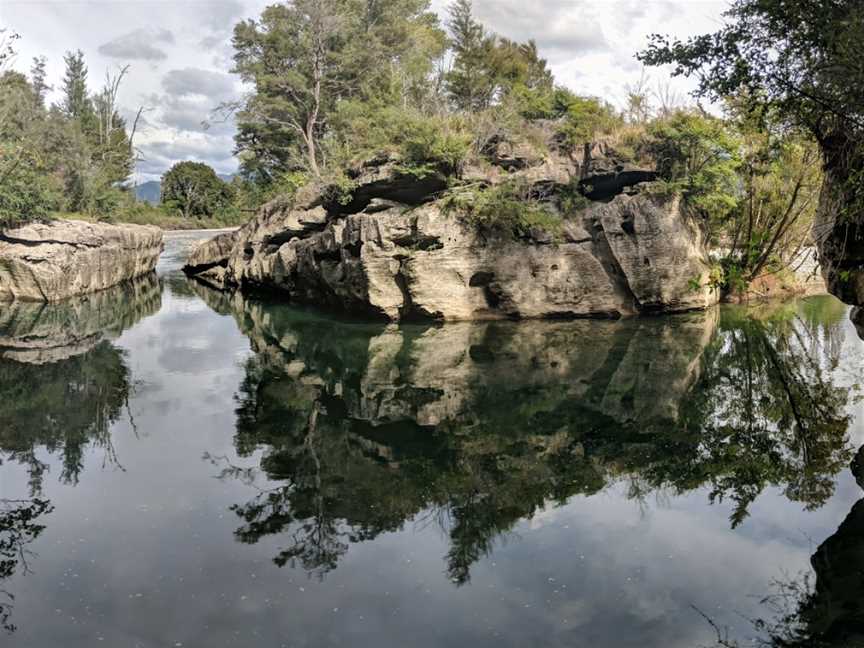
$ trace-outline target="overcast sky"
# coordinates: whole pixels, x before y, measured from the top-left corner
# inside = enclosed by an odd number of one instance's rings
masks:
[[[131,0],[0,0],[0,26],[19,32],[17,68],[26,73],[34,56],[47,56],[50,83],[58,89],[63,72],[63,52],[75,49],[83,49],[89,66],[91,86],[98,89],[107,71],[116,72],[123,64],[131,66],[119,97],[124,114],[130,118],[139,106],[148,107],[136,143],[144,154],[134,178],[140,182],[157,178],[174,162],[191,159],[209,163],[220,173],[233,173],[238,163],[233,156],[233,124],[215,123],[205,130],[202,123],[217,104],[241,95],[243,88],[230,72],[232,51],[229,37],[236,21],[255,16],[273,0],[185,0],[175,1]],[[646,44],[648,34],[660,31],[680,37],[717,30],[726,1],[619,0],[474,0],[475,14],[491,29],[514,40],[536,39],[542,56],[548,59],[557,81],[580,93],[600,96],[620,106],[625,95],[625,86],[638,80],[643,70],[632,55]],[[433,7],[441,16],[449,0],[432,0]],[[664,75],[656,70],[648,70],[657,83]],[[686,81],[676,81],[681,92],[690,88]]]

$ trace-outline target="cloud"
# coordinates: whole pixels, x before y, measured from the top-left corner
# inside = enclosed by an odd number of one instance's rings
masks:
[[[212,99],[223,100],[230,98],[235,95],[235,80],[228,74],[195,68],[184,68],[169,71],[162,79],[162,86],[169,95],[177,96],[202,95]]]
[[[219,33],[224,33],[232,30],[239,17],[243,15],[244,11],[244,5],[238,0],[219,0],[221,1],[208,3],[206,15],[202,23],[214,32]]]
[[[530,4],[520,0],[480,0],[474,5],[477,18],[492,31],[511,39],[521,41],[535,40],[541,53],[552,62],[571,59],[584,54],[610,51],[612,48],[605,35],[601,23],[602,17],[595,15],[593,3],[575,3],[570,0],[547,0],[541,3]]]
[[[162,60],[168,57],[166,52],[158,47],[153,43],[174,44],[174,37],[172,32],[164,28],[156,29],[148,29],[140,28],[103,44],[98,47],[98,52],[108,57],[132,60]]]

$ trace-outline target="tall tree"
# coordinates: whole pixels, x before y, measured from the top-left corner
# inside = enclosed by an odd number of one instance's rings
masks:
[[[428,11],[428,0],[293,0],[266,8],[258,20],[245,21],[237,25],[234,32],[235,72],[255,88],[237,107],[238,134],[236,143],[246,174],[268,177],[289,170],[305,170],[318,178],[326,164],[322,144],[332,126],[332,116],[340,102],[361,99],[367,107],[418,102],[429,88],[428,78],[433,69],[433,60],[444,53],[445,40],[434,15]]]
[[[296,0],[290,4],[274,5],[265,9],[259,21],[244,21],[235,28],[233,43],[235,48],[235,70],[244,81],[255,84],[256,92],[249,98],[240,115],[241,129],[245,123],[287,130],[287,140],[298,143],[310,172],[320,177],[318,145],[327,115],[338,93],[338,54],[344,44],[342,25],[336,0]]]
[[[454,56],[453,67],[448,76],[448,91],[454,104],[458,109],[468,111],[480,110],[488,106],[492,100],[494,92],[494,82],[487,68],[487,64],[494,46],[493,37],[486,34],[482,25],[474,19],[472,0],[456,0],[449,9],[450,19],[451,43]]]
[[[64,57],[66,68],[63,84],[63,101],[61,107],[65,114],[70,118],[80,120],[82,124],[90,119],[93,115],[93,109],[87,86],[88,69],[84,60],[84,54],[80,49],[75,52],[67,52]]]
[[[44,107],[47,93],[51,88],[46,81],[47,74],[46,71],[46,56],[33,57],[33,63],[30,70],[30,80],[36,99],[38,106]]]

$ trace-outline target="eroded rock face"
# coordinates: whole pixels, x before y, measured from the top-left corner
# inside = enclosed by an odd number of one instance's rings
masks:
[[[437,196],[438,186],[413,185],[410,195],[406,178],[393,176],[393,168],[379,162],[364,177],[364,183],[354,193],[353,205],[327,206],[320,197],[304,196],[290,204],[272,203],[263,207],[257,218],[237,232],[204,244],[193,252],[185,270],[212,285],[227,288],[261,287],[283,291],[293,300],[396,320],[419,318],[454,320],[518,318],[615,317],[651,312],[673,312],[703,308],[717,302],[718,294],[708,286],[709,263],[699,228],[684,215],[677,201],[664,201],[640,190],[638,183],[650,176],[624,177],[613,160],[611,171],[593,158],[592,166],[581,174],[585,180],[610,172],[617,186],[628,189],[565,217],[559,231],[535,231],[523,238],[492,234],[466,224],[459,214],[444,210]],[[518,171],[506,174],[553,193],[578,177],[580,165],[556,155],[540,160],[508,150],[508,158],[498,148],[496,154],[508,164],[519,158]],[[487,174],[490,185],[501,181],[500,172]]]
[[[157,227],[132,225],[114,225],[60,220],[47,223],[35,223],[0,232],[0,301],[16,300],[50,302],[103,290],[119,283],[145,275],[153,271],[162,250],[162,231]]]

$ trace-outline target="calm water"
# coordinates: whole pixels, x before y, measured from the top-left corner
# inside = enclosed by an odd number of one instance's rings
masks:
[[[198,233],[171,237],[156,279],[60,306],[3,308],[0,320],[0,646],[85,646],[492,646],[692,647],[714,645],[718,633],[743,647],[774,638],[804,637],[796,645],[854,645],[864,612],[864,503],[848,465],[864,436],[858,383],[864,351],[843,306],[830,298],[810,298],[797,304],[624,322],[482,323],[424,327],[353,323],[283,306],[225,296],[188,281],[178,271],[183,249]]]

